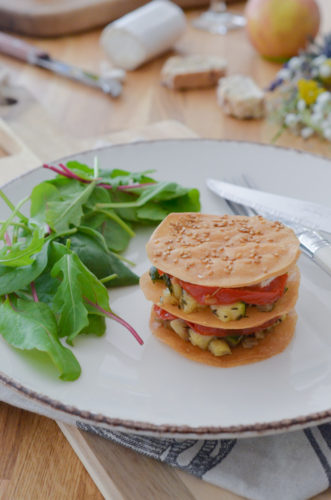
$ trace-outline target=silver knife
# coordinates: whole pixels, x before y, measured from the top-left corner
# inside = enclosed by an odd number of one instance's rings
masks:
[[[262,215],[273,220],[278,220],[293,229],[299,240],[303,250],[318,266],[331,275],[331,243],[319,233],[316,229],[320,228],[329,231],[331,227],[331,221],[325,220],[323,210],[331,214],[330,209],[321,205],[292,198],[273,194],[212,179],[207,179],[206,183],[209,189],[220,197],[248,206],[252,208]],[[318,214],[322,214],[323,224],[317,225],[320,220]],[[301,206],[301,214],[298,212]]]
[[[48,70],[70,79],[101,90],[113,97],[118,97],[122,91],[122,83],[118,80],[114,78],[104,78],[96,74],[86,71],[82,69],[54,59],[46,52],[23,41],[18,38],[0,32],[0,52],[24,61],[28,63]]]

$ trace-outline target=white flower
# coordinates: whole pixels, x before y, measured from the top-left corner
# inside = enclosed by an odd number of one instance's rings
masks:
[[[314,130],[313,129],[309,127],[306,127],[301,130],[301,135],[303,139],[307,139],[313,135],[314,134]]]
[[[298,122],[299,119],[295,114],[291,113],[290,113],[285,116],[285,125],[291,128],[292,127],[296,126]]]
[[[331,76],[331,66],[328,64],[322,64],[319,68],[319,75],[323,78],[327,78]]]
[[[331,98],[331,93],[329,92],[323,92],[317,97],[316,104],[321,106],[324,107],[324,105],[330,102]]]
[[[295,71],[299,69],[300,69],[302,62],[302,58],[300,57],[292,57],[288,62],[288,68],[291,70]]]
[[[313,113],[311,116],[311,121],[313,125],[318,126],[320,125],[323,119],[324,118],[322,113]]]
[[[311,76],[312,78],[316,78],[319,74],[319,70],[317,68],[313,68],[311,71]]]
[[[326,61],[327,57],[323,54],[313,59],[313,63],[315,66],[319,66],[321,65]]]
[[[331,141],[331,127],[328,127],[323,129],[323,134],[324,138],[328,140],[329,141]]]
[[[323,119],[322,123],[322,127],[323,129],[330,128],[331,128],[331,116],[330,114],[328,115]]]
[[[306,104],[304,100],[302,99],[300,99],[297,104],[297,108],[299,112],[303,112],[306,108]]]
[[[285,81],[290,80],[292,75],[291,76],[291,71],[287,68],[283,68],[278,72],[277,77]]]

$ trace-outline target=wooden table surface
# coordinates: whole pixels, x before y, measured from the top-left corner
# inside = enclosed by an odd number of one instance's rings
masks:
[[[98,92],[54,76],[44,71],[0,55],[0,65],[4,64],[10,69],[14,84],[28,89],[48,113],[59,131],[73,140],[81,141],[93,137],[104,136],[126,128],[139,128],[160,120],[175,119],[188,126],[202,137],[237,139],[269,143],[276,127],[266,121],[245,122],[225,117],[216,104],[215,89],[184,92],[176,92],[163,88],[159,82],[159,73],[166,56],[160,58],[129,74],[122,97],[115,101]],[[54,421],[0,403],[0,434],[1,438],[0,469],[0,499],[20,500],[33,499],[102,499],[101,495]],[[187,32],[175,48],[182,53],[210,53],[225,56],[228,60],[228,73],[251,74],[262,87],[266,86],[273,78],[278,69],[277,65],[264,61],[256,54],[247,41],[243,30],[233,32],[224,37],[197,31],[189,26]],[[87,33],[64,38],[44,40],[28,39],[60,59],[98,72],[105,56],[98,44],[100,31],[92,31]],[[330,156],[331,149],[328,145],[317,140],[304,141],[285,133],[280,139],[279,144]],[[322,30],[331,32],[331,7],[328,0],[319,0],[323,16]],[[28,136],[34,131],[22,126],[21,136]],[[187,16],[190,22],[199,11],[190,11]],[[330,492],[318,497],[331,499]],[[230,8],[239,11],[243,8],[239,5]],[[44,146],[47,154],[47,140]]]

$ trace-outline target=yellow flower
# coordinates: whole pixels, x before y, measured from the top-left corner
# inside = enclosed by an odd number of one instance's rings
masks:
[[[311,105],[314,104],[317,98],[321,93],[325,92],[325,89],[319,87],[317,82],[313,80],[310,80],[300,79],[297,84],[298,88],[299,96],[299,98],[305,101],[307,105]]]

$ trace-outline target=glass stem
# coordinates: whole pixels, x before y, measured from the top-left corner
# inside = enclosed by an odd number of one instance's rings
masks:
[[[224,1],[218,0],[211,0],[210,3],[210,10],[213,12],[217,13],[221,13],[226,11],[226,4]]]

